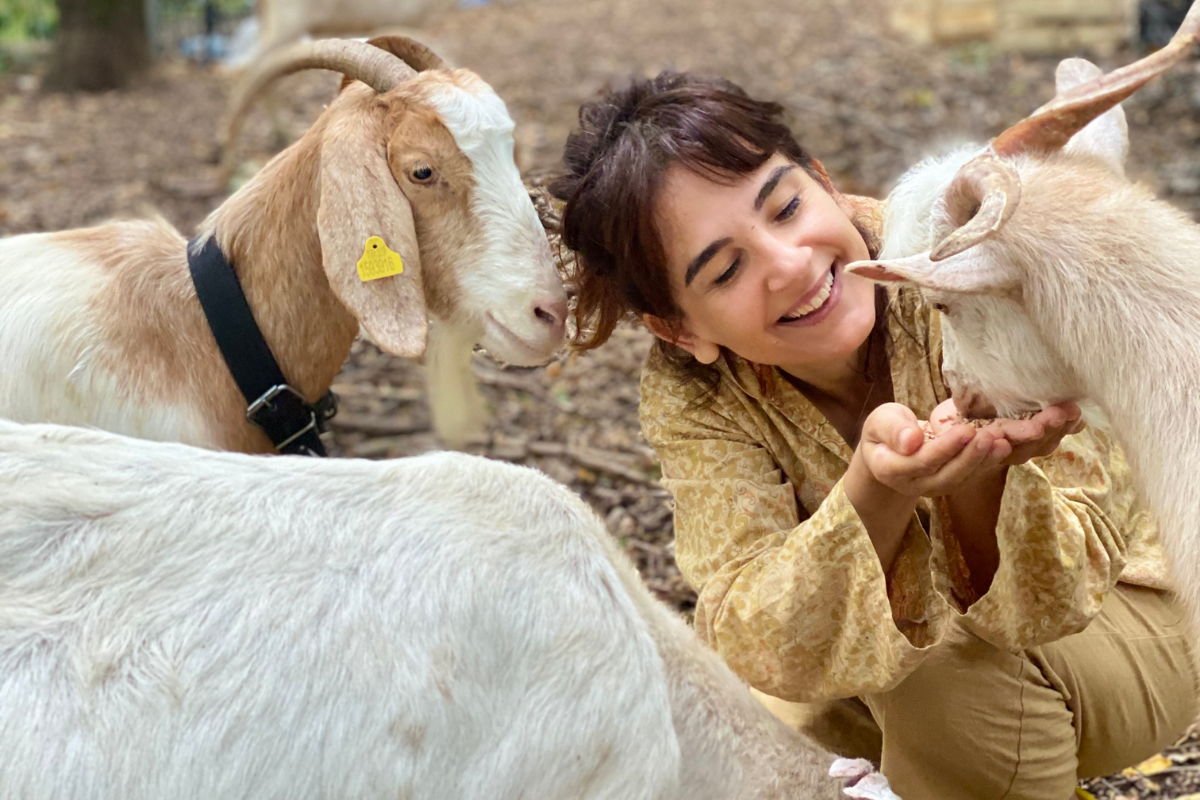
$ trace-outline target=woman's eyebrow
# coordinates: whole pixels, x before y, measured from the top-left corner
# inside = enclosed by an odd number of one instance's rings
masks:
[[[754,204],[755,211],[760,211],[766,200],[774,190],[782,178],[789,172],[794,169],[794,165],[789,164],[778,167],[774,170],[760,189]]]
[[[688,264],[685,274],[685,286],[689,286],[692,282],[702,267],[715,256],[718,251],[733,241],[731,237],[727,237],[711,243],[698,255]]]

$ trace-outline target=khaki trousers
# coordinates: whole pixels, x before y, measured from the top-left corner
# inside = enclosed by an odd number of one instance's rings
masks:
[[[778,716],[837,754],[869,758],[879,765],[898,795],[905,800],[1070,800],[1079,779],[1114,773],[1158,752],[1175,740],[1197,716],[1197,680],[1181,609],[1169,594],[1119,583],[1106,600],[1100,613],[1084,631],[1027,651],[1012,653],[1000,650],[959,628],[893,691],[824,704],[792,704],[761,694],[757,695]]]

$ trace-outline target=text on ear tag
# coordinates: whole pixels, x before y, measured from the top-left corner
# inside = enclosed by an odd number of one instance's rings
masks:
[[[371,236],[366,241],[363,254],[357,263],[357,272],[363,282],[396,275],[402,274],[404,268],[401,256],[397,253],[389,249],[383,239],[377,236]]]

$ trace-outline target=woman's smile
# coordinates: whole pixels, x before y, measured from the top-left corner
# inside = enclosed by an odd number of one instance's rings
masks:
[[[806,381],[827,364],[853,360],[875,324],[874,285],[859,276],[843,273],[843,266],[867,253],[865,242],[836,196],[800,167],[776,153],[757,170],[736,181],[724,184],[677,167],[669,172],[656,209],[677,301],[684,317],[679,344],[709,364],[721,347],[755,363],[778,366]]]
[[[808,292],[777,321],[777,325],[796,328],[817,325],[828,316],[836,306],[841,296],[843,283],[841,277],[843,263],[840,259],[834,261],[833,266],[827,271],[817,287]]]

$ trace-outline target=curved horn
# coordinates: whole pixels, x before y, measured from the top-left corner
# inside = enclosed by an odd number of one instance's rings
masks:
[[[939,261],[962,252],[995,234],[1014,212],[1020,200],[1021,184],[1019,176],[1012,166],[992,153],[986,152],[964,165],[956,175],[946,194],[947,202],[954,202],[956,194],[960,199],[979,198],[979,209],[966,223],[953,231],[935,245],[930,254],[930,261]]]
[[[1143,85],[1186,58],[1200,39],[1200,2],[1194,2],[1181,26],[1168,45],[1153,54],[1123,68],[1079,85],[1060,95],[1034,112],[1031,116],[1009,128],[993,140],[992,147],[997,154],[1007,156],[1027,152],[1053,152],[1063,147],[1072,136],[1093,120],[1125,99]]]
[[[329,39],[296,43],[265,58],[240,81],[229,103],[218,141],[221,157],[221,176],[232,174],[233,143],[240,129],[244,114],[259,94],[280,77],[306,69],[325,69],[342,73],[351,79],[365,82],[378,92],[383,93],[415,75],[414,69],[385,50],[360,41]]]
[[[386,34],[369,39],[367,43],[391,53],[419,72],[434,69],[445,69],[449,68],[443,59],[425,44],[404,35]]]
[[[445,69],[449,68],[443,59],[427,46],[407,36],[395,34],[385,34],[368,39],[365,43],[390,53],[418,72],[435,69]],[[348,73],[343,79],[338,92],[342,91],[357,79]]]

